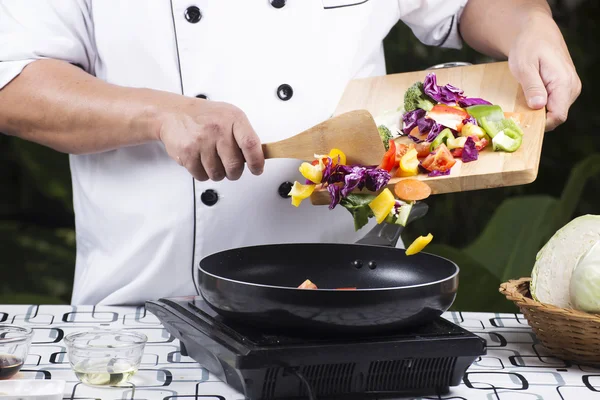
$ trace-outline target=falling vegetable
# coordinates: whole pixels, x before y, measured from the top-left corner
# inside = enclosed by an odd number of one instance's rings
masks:
[[[406,250],[406,255],[409,256],[416,254],[420,252],[432,241],[433,237],[431,233],[430,233],[426,236],[421,236],[416,239],[415,240]]]
[[[415,179],[405,179],[398,182],[394,187],[394,191],[397,197],[402,200],[409,201],[414,201],[423,200],[427,198],[431,195],[431,188],[425,183],[419,180]]]
[[[394,196],[390,190],[387,188],[385,188],[369,205],[378,223],[382,223],[392,210],[396,202]]]
[[[299,182],[295,182],[289,194],[292,198],[292,203],[295,207],[299,207],[302,201],[310,196],[313,192],[315,188],[315,185],[308,185],[300,184]]]

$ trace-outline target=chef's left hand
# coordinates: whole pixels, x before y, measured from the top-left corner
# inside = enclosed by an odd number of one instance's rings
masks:
[[[552,130],[567,120],[568,110],[580,94],[582,85],[576,71],[568,50],[559,28],[550,16],[543,15],[532,19],[530,23],[518,34],[509,52],[509,66],[511,71],[522,86],[529,106],[535,110],[547,106],[546,132]]]

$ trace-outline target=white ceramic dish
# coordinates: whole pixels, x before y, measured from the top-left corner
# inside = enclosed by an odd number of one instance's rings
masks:
[[[0,381],[0,400],[62,400],[65,388],[66,382],[62,380],[46,380],[24,379],[12,379],[10,380]]]

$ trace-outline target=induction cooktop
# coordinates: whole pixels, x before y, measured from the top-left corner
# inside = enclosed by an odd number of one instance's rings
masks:
[[[300,332],[281,334],[227,320],[220,316],[199,297],[168,298],[147,302],[146,308],[154,314],[171,334],[180,340],[182,355],[191,357],[218,378],[240,392],[249,400],[352,398],[368,399],[402,395],[444,394],[460,383],[467,368],[479,357],[486,354],[486,343],[484,339],[440,317],[427,324],[408,330],[377,335],[328,337],[308,336]]]

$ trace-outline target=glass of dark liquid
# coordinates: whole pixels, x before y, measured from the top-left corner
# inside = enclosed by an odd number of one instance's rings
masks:
[[[4,380],[12,378],[22,367],[28,355],[30,346],[32,341],[33,331],[31,328],[21,327],[9,324],[0,324],[0,380]]]

